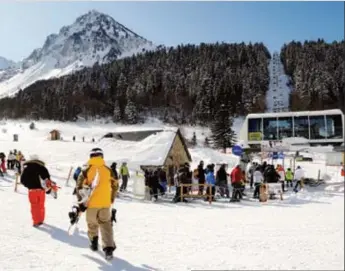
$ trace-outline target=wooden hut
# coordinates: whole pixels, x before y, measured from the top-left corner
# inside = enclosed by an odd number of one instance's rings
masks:
[[[192,162],[192,158],[187,146],[186,142],[180,130],[178,128],[175,132],[169,131],[164,131],[160,133],[173,133],[169,141],[170,147],[165,149],[157,148],[158,156],[163,158],[158,160],[153,164],[143,164],[140,166],[142,170],[149,169],[153,169],[161,167],[166,171],[168,180],[170,185],[172,185],[172,179],[175,172],[181,165]],[[160,149],[162,151],[159,153]]]
[[[57,130],[55,129],[51,131],[50,134],[50,140],[60,140],[61,136],[61,133]]]

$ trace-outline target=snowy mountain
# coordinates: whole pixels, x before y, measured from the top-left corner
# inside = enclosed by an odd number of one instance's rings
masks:
[[[3,70],[15,67],[16,65],[17,64],[13,61],[12,61],[0,56],[0,71]]]
[[[5,70],[2,83],[0,78],[0,97],[11,96],[15,94],[19,89],[23,89],[38,80],[47,79],[54,77],[59,77],[68,74],[84,67],[89,67],[97,63],[101,64],[148,50],[152,50],[157,47],[151,42],[138,35],[116,21],[111,17],[102,13],[93,10],[79,17],[72,25],[62,27],[58,34],[52,34],[47,37],[42,48],[35,49],[30,55],[21,62],[21,67],[15,74],[9,70]]]

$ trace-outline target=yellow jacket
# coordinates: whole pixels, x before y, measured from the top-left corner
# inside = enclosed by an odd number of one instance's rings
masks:
[[[77,182],[77,192],[78,200],[82,200],[78,192],[85,186],[91,187],[96,182],[95,186],[92,191],[89,199],[87,205],[88,208],[110,208],[112,203],[115,199],[118,188],[118,182],[115,177],[111,169],[106,166],[103,158],[99,157],[93,157],[87,162],[88,166],[79,176]]]

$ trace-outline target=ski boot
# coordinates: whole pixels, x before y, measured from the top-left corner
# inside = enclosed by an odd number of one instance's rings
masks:
[[[90,249],[93,251],[97,251],[98,249],[98,236],[95,236],[91,241],[90,245]]]
[[[107,260],[111,260],[113,257],[113,252],[116,248],[116,246],[114,247],[107,247],[103,249],[103,250],[105,254],[105,259]]]

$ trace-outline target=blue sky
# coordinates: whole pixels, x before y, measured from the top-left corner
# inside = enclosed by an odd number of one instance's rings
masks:
[[[229,42],[263,42],[271,51],[280,49],[283,44],[292,40],[301,40],[322,38],[327,41],[340,40],[344,39],[344,2],[338,2],[81,2],[2,2],[0,10],[0,56],[17,61],[29,55],[33,49],[41,47],[47,35],[58,32],[62,26],[72,24],[77,17],[93,9],[106,13],[135,32],[157,44],[173,45],[191,43],[224,41]]]

